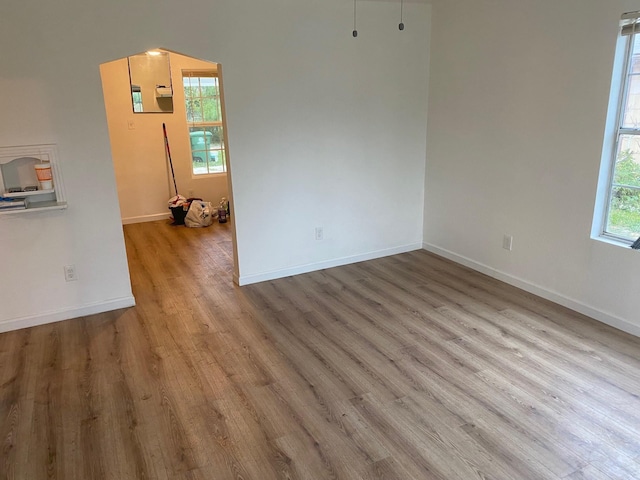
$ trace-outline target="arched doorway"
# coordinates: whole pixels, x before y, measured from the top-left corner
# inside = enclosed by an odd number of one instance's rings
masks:
[[[163,131],[165,125],[170,145],[175,181],[179,193],[183,196],[201,198],[217,206],[223,197],[232,202],[231,184],[221,65],[164,49],[132,55],[100,65],[104,99],[122,221],[123,225],[157,222],[167,223],[170,212],[166,201],[176,193],[166,154]],[[227,226],[234,279],[238,277],[234,215]],[[166,60],[166,74],[160,74],[151,66],[156,59]],[[215,103],[217,109],[213,117],[207,118],[209,108]],[[192,140],[202,138],[209,140],[204,148]],[[196,103],[200,108],[200,114],[194,114],[193,107]]]

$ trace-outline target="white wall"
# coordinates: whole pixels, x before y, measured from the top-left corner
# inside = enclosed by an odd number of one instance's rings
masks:
[[[0,145],[58,143],[69,208],[65,213],[0,218],[0,266],[0,329],[68,317],[132,302],[98,65],[158,46],[223,64],[239,257],[240,281],[246,282],[329,264],[417,247],[422,240],[422,226],[429,8],[426,4],[405,4],[405,32],[397,31],[398,2],[359,1],[359,38],[351,38],[352,3],[345,0],[314,2],[279,0],[269,2],[228,0],[181,2],[157,2],[150,0],[103,2],[68,0],[49,2],[26,0],[6,6],[0,16]],[[79,278],[77,283],[64,283],[62,264],[75,263]],[[312,229],[323,225],[326,240],[315,242]]]
[[[166,124],[178,192],[187,197],[199,197],[216,205],[222,197],[228,197],[227,174],[193,176],[191,168],[191,154],[182,81],[182,70],[216,70],[218,65],[174,53],[169,53],[174,94],[173,99],[174,109],[172,113],[133,114],[127,60],[124,58],[100,65],[106,112],[122,222],[126,224],[160,219],[168,216],[167,200],[175,194],[169,163],[166,158],[162,124]],[[151,94],[155,94],[155,82],[151,81]]]
[[[248,15],[256,18],[256,29],[246,28],[242,56],[242,71],[222,59],[227,99],[233,191],[236,208],[241,284],[418,247],[422,237],[423,174],[426,136],[426,96],[428,55],[429,5],[405,4],[407,30],[399,32],[397,26],[399,10],[398,2],[359,2],[359,38],[351,38],[353,5],[344,1],[323,2],[276,2],[253,7]],[[314,241],[314,227],[324,227],[324,241]],[[286,11],[286,20],[278,18]]]
[[[621,13],[640,9],[639,1],[603,0],[433,0],[433,20],[424,235],[426,247],[634,333],[640,334],[640,256],[637,252],[590,238],[616,37]],[[513,252],[502,249],[503,234],[514,235]]]

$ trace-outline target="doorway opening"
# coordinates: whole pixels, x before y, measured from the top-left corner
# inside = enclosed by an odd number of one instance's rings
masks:
[[[221,64],[203,60],[169,50],[159,48],[101,64],[100,69],[107,120],[122,223],[126,240],[128,231],[156,235],[166,227],[168,232],[186,227],[170,226],[169,199],[178,194],[188,198],[199,198],[217,208],[223,198],[233,206],[224,98],[224,89]],[[235,233],[235,216],[233,210],[225,226],[216,223],[197,234],[200,242],[220,242],[222,254],[228,253],[234,282],[238,277],[237,247]],[[162,126],[166,127],[173,173],[169,163]],[[178,234],[184,239],[185,232]]]

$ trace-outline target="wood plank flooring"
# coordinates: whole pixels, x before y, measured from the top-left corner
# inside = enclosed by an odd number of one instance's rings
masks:
[[[229,226],[216,224],[206,229],[191,229],[155,222],[124,227],[137,307],[0,335],[0,479],[174,479],[178,480],[275,479],[464,479],[640,479],[640,340],[568,310],[423,251],[419,251],[239,288],[233,285]]]

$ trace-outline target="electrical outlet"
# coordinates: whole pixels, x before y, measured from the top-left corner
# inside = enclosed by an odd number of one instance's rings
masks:
[[[127,125],[129,130],[134,130],[135,128],[135,124],[134,120],[128,120]]]
[[[506,235],[506,233],[503,237],[503,248],[507,250],[512,251],[513,247],[513,236],[511,235]]]
[[[323,227],[316,227],[315,230],[315,240],[319,241],[322,240],[323,240]]]
[[[75,265],[65,265],[64,268],[63,266],[64,270],[65,280],[68,282],[75,281],[77,280],[77,276],[75,268]]]

